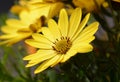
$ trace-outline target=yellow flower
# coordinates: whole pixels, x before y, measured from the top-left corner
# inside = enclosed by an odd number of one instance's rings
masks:
[[[38,14],[31,14],[30,12],[26,11],[22,11],[19,16],[21,18],[19,19],[15,19],[13,18],[6,20],[6,25],[4,26],[2,26],[1,31],[5,34],[0,35],[0,39],[2,40],[0,43],[0,45],[5,44],[11,45],[20,41],[31,36],[33,34],[31,33],[38,32],[42,29],[41,28],[43,17],[40,18],[39,16],[38,18]]]
[[[73,0],[74,5],[81,8],[86,10],[88,12],[95,11],[93,10],[97,11],[97,9],[106,1],[104,0]]]
[[[60,0],[31,0],[29,1],[28,2],[28,8],[34,13],[38,13],[36,12],[43,11],[40,13],[43,13],[45,17],[49,18],[48,19],[56,15],[57,15],[60,10],[60,9],[64,7],[64,5],[61,1],[60,3]]]
[[[70,20],[68,20],[68,16],[66,10],[64,9],[61,10],[60,13],[58,21],[58,25],[53,19],[49,19],[48,24],[48,28],[44,27],[42,29],[43,36],[42,34],[38,34],[36,33],[32,35],[33,39],[27,39],[25,42],[30,45],[36,48],[38,48],[38,51],[35,53],[27,56],[22,59],[25,60],[29,60],[29,62],[26,66],[26,67],[30,67],[40,63],[40,66],[35,70],[34,74],[41,72],[49,67],[49,66],[52,67],[59,63],[65,62],[66,61],[73,56],[74,56],[78,53],[84,53],[92,51],[93,48],[90,42],[95,39],[94,34],[97,31],[98,27],[98,22],[95,22],[91,24],[85,28],[84,28],[89,18],[90,14],[87,14],[83,20],[81,21],[82,12],[80,8],[76,8],[70,17]]]

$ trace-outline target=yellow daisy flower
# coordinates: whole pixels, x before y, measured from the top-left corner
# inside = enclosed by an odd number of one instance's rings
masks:
[[[66,61],[73,56],[74,56],[78,53],[86,53],[92,51],[93,48],[91,44],[89,43],[95,38],[94,35],[98,28],[98,22],[95,22],[86,27],[85,26],[89,18],[90,14],[87,14],[83,20],[81,21],[82,12],[80,8],[76,8],[72,14],[71,13],[70,20],[68,20],[68,16],[66,10],[64,9],[61,10],[59,15],[58,24],[52,19],[51,18],[48,22],[48,28],[44,27],[42,29],[43,36],[42,34],[38,34],[36,33],[32,35],[33,39],[27,39],[25,42],[30,45],[36,48],[38,48],[38,51],[35,53],[27,56],[22,59],[25,60],[29,60],[28,65],[27,63],[26,67],[30,67],[40,63],[40,66],[35,70],[34,74],[41,72],[49,67],[49,66],[52,67],[59,63],[62,63]]]
[[[60,0],[32,0],[28,1],[28,8],[34,13],[38,13],[36,12],[43,11],[40,13],[43,13],[45,17],[49,18],[48,19],[56,15],[57,15],[60,10],[60,9],[64,7],[64,3],[60,2]]]
[[[30,12],[26,11],[22,11],[19,16],[21,18],[19,19],[13,19],[13,18],[6,20],[6,25],[1,27],[1,31],[5,34],[0,35],[0,40],[2,40],[0,43],[0,45],[5,44],[11,45],[20,41],[31,36],[31,34],[35,32],[39,32],[41,30],[42,20],[43,22],[43,17],[39,18],[41,17],[38,17],[38,14],[31,14]]]
[[[95,11],[93,10],[97,11],[98,7],[99,7],[106,1],[104,0],[72,0],[75,6],[79,7],[86,10],[88,12]]]

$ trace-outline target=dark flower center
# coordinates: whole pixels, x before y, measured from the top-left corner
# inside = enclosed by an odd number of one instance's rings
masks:
[[[71,43],[70,38],[66,37],[61,37],[59,41],[57,38],[54,44],[56,45],[52,46],[53,47],[53,51],[54,50],[59,54],[66,54],[66,53],[70,48],[72,44],[72,41]]]

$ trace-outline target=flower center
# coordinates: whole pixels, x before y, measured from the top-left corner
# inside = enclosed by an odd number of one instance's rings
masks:
[[[53,47],[53,51],[54,50],[59,54],[66,54],[66,53],[70,48],[72,44],[72,41],[71,43],[70,38],[66,37],[61,37],[59,41],[57,38],[54,44],[56,45],[52,46]]]

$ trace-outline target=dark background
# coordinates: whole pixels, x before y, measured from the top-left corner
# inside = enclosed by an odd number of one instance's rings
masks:
[[[15,0],[0,0],[0,13],[4,13],[8,12],[10,8],[14,3]]]

